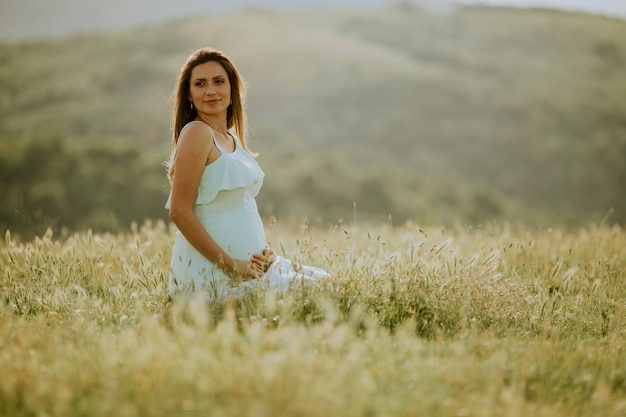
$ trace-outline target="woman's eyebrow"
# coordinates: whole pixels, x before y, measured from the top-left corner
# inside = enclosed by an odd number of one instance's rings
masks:
[[[221,75],[217,75],[217,76],[212,77],[213,80],[218,79],[225,79],[225,76]],[[194,78],[193,81],[206,81],[207,79],[203,77],[197,77],[199,78]]]

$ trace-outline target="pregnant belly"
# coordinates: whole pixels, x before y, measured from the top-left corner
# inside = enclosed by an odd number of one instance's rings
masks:
[[[214,241],[234,259],[248,259],[255,253],[261,253],[266,245],[266,240],[263,225],[258,212],[254,211],[239,211],[241,212],[222,213],[199,217],[201,222]]]

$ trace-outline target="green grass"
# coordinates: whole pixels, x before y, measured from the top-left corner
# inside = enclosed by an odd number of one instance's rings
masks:
[[[418,415],[441,416],[622,416],[626,411],[626,282],[626,235],[623,228],[593,225],[575,230],[549,229],[533,230],[521,224],[501,224],[472,229],[362,224],[325,229],[271,221],[267,228],[268,239],[278,252],[300,263],[322,266],[334,276],[314,287],[295,286],[283,295],[259,292],[237,301],[209,303],[196,299],[170,302],[167,293],[167,273],[173,229],[160,222],[135,226],[127,234],[61,233],[18,244],[8,233],[0,247],[0,415],[95,416],[235,415],[274,416],[387,416]]]

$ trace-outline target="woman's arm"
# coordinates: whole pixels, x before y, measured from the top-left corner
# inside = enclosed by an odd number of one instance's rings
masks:
[[[174,163],[171,198],[169,216],[190,244],[211,262],[218,266],[228,274],[237,278],[248,280],[260,276],[263,272],[262,267],[248,260],[234,260],[211,238],[193,212],[193,206],[195,202],[201,177],[207,162],[216,159],[219,155],[219,151],[216,147],[208,130],[200,124],[192,124],[185,129],[179,138]]]

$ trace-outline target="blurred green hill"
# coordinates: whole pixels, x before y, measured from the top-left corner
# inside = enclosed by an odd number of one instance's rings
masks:
[[[0,43],[0,192],[0,228],[31,231],[38,219],[47,218],[50,224],[114,229],[141,218],[158,216],[168,190],[161,162],[168,158],[171,94],[179,68],[193,49],[209,45],[224,50],[233,58],[248,83],[249,140],[268,176],[258,202],[264,215],[327,222],[357,219],[433,222],[474,224],[496,220],[521,220],[528,223],[573,225],[599,221],[613,208],[612,222],[626,223],[626,22],[582,14],[469,6],[449,14],[432,14],[414,7],[399,6],[373,11],[345,11],[271,12],[259,9],[234,14],[181,20],[114,33],[73,36],[58,40]],[[52,209],[41,194],[54,194],[58,200],[76,194],[68,186],[93,195],[99,211]],[[42,148],[50,150],[50,157],[77,161],[75,171],[59,176],[47,161],[34,164],[25,156]],[[111,156],[89,165],[95,148]],[[119,180],[93,182],[108,175]],[[57,188],[46,187],[53,178]],[[58,207],[73,207],[70,200]]]

